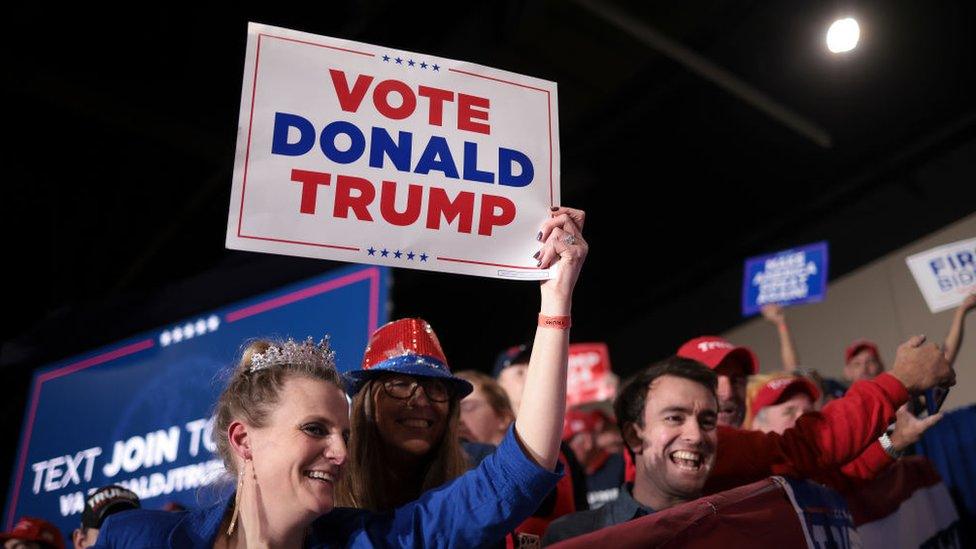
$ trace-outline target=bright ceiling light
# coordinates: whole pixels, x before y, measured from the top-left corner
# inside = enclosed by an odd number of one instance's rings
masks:
[[[852,18],[843,18],[832,23],[827,32],[826,39],[827,46],[830,51],[834,53],[840,53],[852,50],[857,46],[859,38],[860,32],[859,26],[856,20]]]

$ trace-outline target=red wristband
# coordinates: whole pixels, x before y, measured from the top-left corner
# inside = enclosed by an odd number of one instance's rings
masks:
[[[571,324],[571,316],[548,316],[540,313],[538,319],[538,326],[565,330],[570,328]]]

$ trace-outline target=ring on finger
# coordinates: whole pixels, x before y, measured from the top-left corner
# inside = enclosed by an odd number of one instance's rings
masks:
[[[560,240],[565,244],[569,246],[575,245],[577,241],[576,237],[574,235],[570,234],[566,234],[562,236]]]

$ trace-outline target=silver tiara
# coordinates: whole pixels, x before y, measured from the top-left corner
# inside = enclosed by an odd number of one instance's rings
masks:
[[[316,344],[312,337],[307,337],[305,341],[299,344],[289,337],[282,346],[272,345],[262,352],[253,354],[251,358],[251,366],[248,372],[252,373],[278,365],[288,364],[292,365],[331,368],[335,369],[335,353],[330,344],[330,338],[327,334]]]

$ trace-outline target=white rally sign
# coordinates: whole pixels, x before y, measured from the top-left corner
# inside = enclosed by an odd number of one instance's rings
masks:
[[[961,303],[965,297],[976,289],[976,238],[973,238],[944,245],[906,258],[906,262],[914,277],[930,309],[934,313],[949,309]]]
[[[449,59],[250,23],[237,148],[226,244],[228,248],[503,278],[543,279],[549,271],[539,269],[533,255],[542,246],[534,239],[551,206],[559,204],[559,158],[556,83],[551,82]]]

